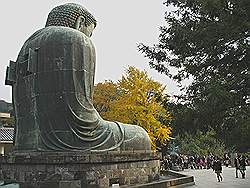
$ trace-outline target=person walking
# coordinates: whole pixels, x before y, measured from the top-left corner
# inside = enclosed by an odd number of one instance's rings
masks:
[[[224,159],[224,163],[226,167],[228,167],[230,162],[230,158],[227,153],[226,155],[225,153]]]
[[[234,164],[236,171],[235,170],[236,175],[236,178],[238,178],[239,164],[239,158],[237,152],[234,160]]]
[[[189,159],[190,167],[191,169],[195,169],[196,168],[195,165],[195,161],[194,156],[190,156]]]
[[[239,161],[239,169],[241,173],[243,179],[245,179],[246,164],[246,157],[243,155],[242,155]]]
[[[219,158],[220,157],[216,157],[213,164],[213,169],[215,172],[217,176],[218,182],[222,181],[222,179],[223,179],[221,174],[222,172],[222,164]]]

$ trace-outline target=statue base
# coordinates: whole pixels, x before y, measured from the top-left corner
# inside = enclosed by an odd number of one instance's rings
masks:
[[[124,151],[122,152],[88,153],[74,152],[23,152],[13,153],[7,156],[0,157],[0,181],[3,181],[7,183],[18,183],[20,188],[72,188],[95,187],[109,187],[115,184],[119,184],[119,186],[128,185],[145,184],[159,179],[160,175],[160,162],[161,154],[156,152],[146,151],[145,152],[139,151],[130,152]]]

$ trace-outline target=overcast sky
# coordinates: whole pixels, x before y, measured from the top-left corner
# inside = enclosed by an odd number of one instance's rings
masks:
[[[167,9],[163,4],[163,0],[86,0],[74,0],[70,1],[62,0],[42,0],[38,1],[30,0],[7,0],[1,2],[0,13],[1,32],[0,37],[0,98],[10,102],[11,100],[11,87],[4,85],[6,67],[9,64],[9,60],[16,60],[19,51],[26,39],[37,30],[44,27],[48,14],[53,7],[68,2],[72,2],[80,4],[87,8],[96,18],[98,22],[93,34],[92,40],[96,48],[97,57],[96,68],[96,74],[95,83],[101,82],[105,80],[111,80],[116,81],[120,79],[125,70],[129,66],[134,66],[142,70],[146,70],[152,78],[167,86],[167,94],[178,94],[178,89],[175,83],[169,79],[164,75],[159,74],[157,71],[150,69],[146,59],[137,51],[137,44],[141,42],[145,44],[151,45],[157,42],[159,31],[159,27],[164,24],[164,13]]]

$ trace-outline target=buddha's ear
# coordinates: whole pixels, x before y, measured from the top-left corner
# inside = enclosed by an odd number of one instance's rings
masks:
[[[75,29],[79,30],[82,24],[83,25],[85,21],[85,18],[82,16],[79,16],[76,21],[75,25]]]

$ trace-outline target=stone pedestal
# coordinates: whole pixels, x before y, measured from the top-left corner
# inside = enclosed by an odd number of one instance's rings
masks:
[[[160,154],[155,152],[147,152],[136,151],[132,152],[115,152],[97,153],[65,152],[46,152],[14,153],[8,156],[4,156],[0,157],[0,180],[8,182],[18,182],[21,188],[69,188],[98,187],[108,187],[113,185],[111,184],[130,185],[141,184],[151,182],[158,179],[160,174]]]

